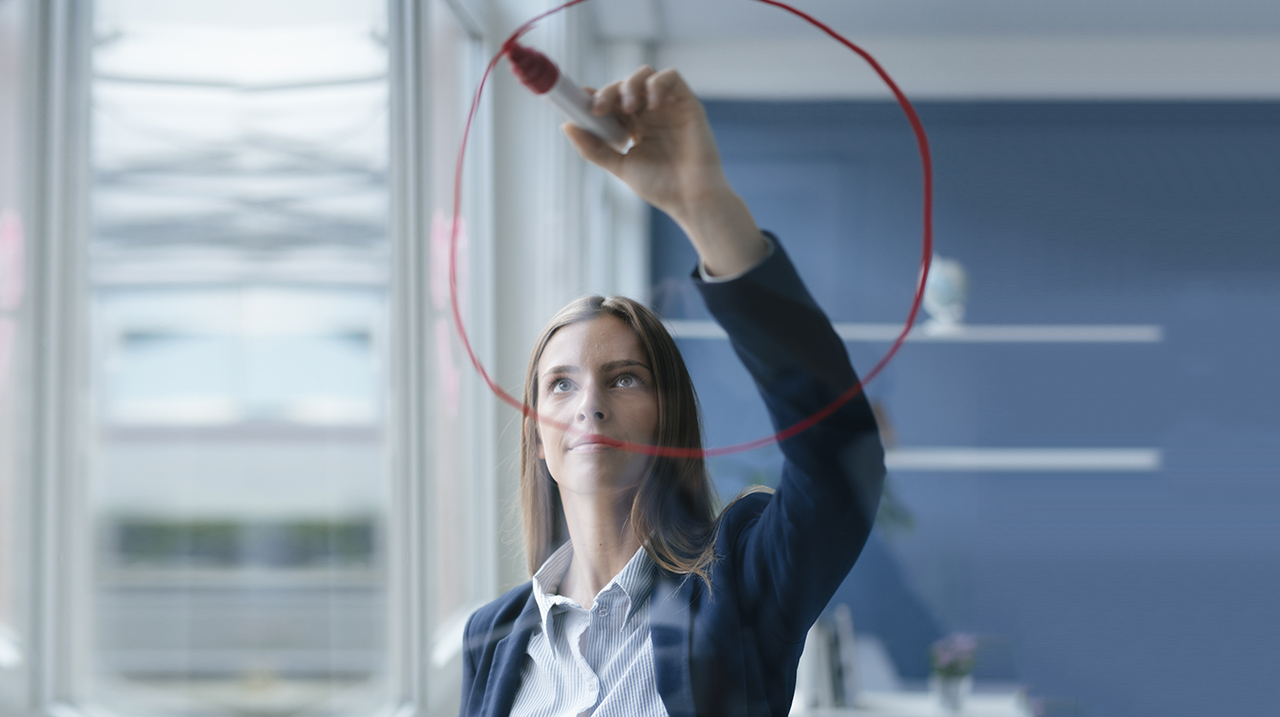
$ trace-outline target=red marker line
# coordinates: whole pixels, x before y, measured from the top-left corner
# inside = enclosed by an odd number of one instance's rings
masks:
[[[910,309],[902,330],[885,354],[861,380],[829,404],[805,419],[774,434],[743,443],[707,449],[668,447],[609,440],[615,447],[642,454],[679,458],[715,457],[748,451],[790,438],[822,421],[863,391],[864,387],[883,370],[897,353],[906,339],[918,315],[931,262],[933,239],[933,169],[926,132],[912,104],[880,64],[866,51],[811,15],[777,0],[755,0],[794,14],[818,28],[860,56],[876,73],[890,90],[905,114],[916,138],[923,169],[923,233],[921,269]],[[452,312],[456,329],[473,367],[497,397],[521,412],[525,417],[534,416],[571,433],[584,433],[575,427],[536,414],[534,409],[508,393],[492,379],[471,346],[459,308],[457,278],[457,250],[461,208],[461,193],[465,153],[470,130],[489,76],[497,64],[539,20],[588,0],[571,0],[540,14],[518,27],[488,64],[476,90],[462,135],[455,172],[455,185],[449,259],[449,284]]]

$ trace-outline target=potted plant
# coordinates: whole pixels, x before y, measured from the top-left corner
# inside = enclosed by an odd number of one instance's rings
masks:
[[[969,634],[957,633],[948,636],[932,644],[930,651],[932,674],[930,678],[930,691],[937,695],[943,708],[951,712],[961,712],[965,698],[972,691],[972,673],[975,661],[977,645],[976,636]]]

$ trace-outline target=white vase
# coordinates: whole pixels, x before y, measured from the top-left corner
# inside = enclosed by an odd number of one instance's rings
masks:
[[[945,712],[960,713],[963,709],[966,698],[972,692],[973,680],[971,675],[966,675],[962,677],[934,675],[929,678],[929,689]]]

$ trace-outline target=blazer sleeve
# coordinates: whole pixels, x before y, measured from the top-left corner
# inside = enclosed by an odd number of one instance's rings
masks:
[[[814,426],[779,443],[785,460],[778,488],[762,509],[749,515],[733,515],[735,505],[727,508],[716,543],[723,558],[732,562],[742,614],[783,642],[800,643],[854,563],[870,533],[885,477],[884,455],[872,409],[861,392]],[[711,313],[728,334],[734,350],[753,377],[777,432],[820,412],[858,382],[843,343],[802,282],[780,243],[771,235],[775,245],[772,255],[742,276],[723,282],[695,281]]]
[[[475,618],[475,612],[466,620],[463,636],[461,696],[459,710],[460,717],[467,717],[478,712],[478,706],[471,703],[476,677],[476,662],[474,652],[474,639],[472,635],[472,624]]]

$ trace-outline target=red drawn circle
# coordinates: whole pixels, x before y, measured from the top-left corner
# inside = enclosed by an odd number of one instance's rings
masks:
[[[715,457],[743,452],[788,439],[820,422],[863,391],[864,386],[882,371],[904,343],[918,315],[931,262],[933,241],[932,166],[927,136],[916,111],[906,96],[879,63],[866,51],[811,15],[777,0],[755,0],[794,14],[815,26],[862,58],[876,73],[890,90],[906,115],[916,139],[923,167],[923,252],[918,282],[907,318],[901,331],[884,355],[862,379],[826,406],[808,417],[774,434],[743,443],[707,449],[656,446],[600,437],[604,441],[624,450],[649,455],[679,458]],[[472,348],[459,310],[457,278],[457,249],[460,217],[462,180],[467,139],[488,78],[511,44],[534,27],[539,20],[588,0],[571,0],[540,14],[518,27],[488,64],[476,90],[463,132],[456,165],[453,213],[450,235],[449,270],[449,287],[453,319],[462,344],[474,368],[495,395],[527,417],[537,415],[534,409],[508,393],[493,380]],[[538,420],[547,422],[569,432],[582,433],[572,426],[538,415]]]

